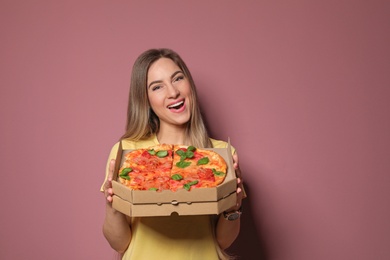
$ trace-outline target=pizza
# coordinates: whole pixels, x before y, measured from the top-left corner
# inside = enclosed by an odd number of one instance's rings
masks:
[[[158,191],[167,190],[176,191],[180,189],[185,189],[189,191],[195,188],[202,188],[215,187],[224,181],[227,171],[227,165],[223,157],[217,153],[211,150],[199,149],[193,146],[175,145],[163,144],[143,149],[139,149],[133,150],[126,154],[124,161],[118,173],[119,181],[126,186],[134,190],[153,190]]]

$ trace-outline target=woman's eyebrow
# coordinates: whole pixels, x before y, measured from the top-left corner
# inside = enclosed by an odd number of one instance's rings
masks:
[[[157,81],[152,81],[148,86],[149,89],[153,84],[159,83],[161,83],[164,81],[160,80],[155,80]],[[171,75],[171,79],[172,79],[179,73],[184,73],[180,70],[175,72]]]
[[[172,79],[179,73],[183,73],[181,70],[180,71],[176,71],[176,72],[172,74],[171,79]]]
[[[158,83],[162,83],[162,80],[156,80],[158,81],[154,81],[149,84],[148,87],[149,88],[154,84]]]

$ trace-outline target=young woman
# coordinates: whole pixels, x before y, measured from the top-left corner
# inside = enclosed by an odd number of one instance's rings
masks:
[[[140,55],[134,64],[131,79],[128,108],[126,133],[121,137],[123,149],[132,149],[145,148],[162,143],[192,145],[196,147],[227,147],[227,143],[209,138],[200,111],[194,82],[186,65],[177,53],[168,49],[151,49]],[[113,193],[111,183],[115,163],[114,159],[118,149],[118,142],[112,149],[108,161],[106,179],[102,187],[106,202],[106,211],[103,232],[111,247],[122,255],[122,259],[168,259],[172,260],[193,259],[205,259],[212,260],[230,258],[222,251],[230,246],[236,238],[240,229],[240,218],[229,220],[225,217],[230,213],[240,213],[242,194],[242,183],[238,178],[237,199],[237,204],[223,214],[217,217],[205,215],[197,216],[180,216],[158,217],[130,218],[112,208],[112,199]],[[238,157],[234,150],[234,167],[238,172]]]

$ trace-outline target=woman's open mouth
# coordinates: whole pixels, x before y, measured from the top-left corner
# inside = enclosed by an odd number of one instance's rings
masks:
[[[182,100],[180,101],[175,103],[168,106],[168,109],[173,110],[178,110],[184,106],[184,100]]]

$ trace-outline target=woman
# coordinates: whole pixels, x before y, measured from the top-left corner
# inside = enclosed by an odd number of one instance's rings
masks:
[[[126,133],[122,137],[123,149],[133,149],[144,148],[157,145],[161,143],[192,145],[196,147],[227,147],[226,142],[210,139],[207,133],[200,111],[194,82],[188,69],[178,54],[168,49],[153,49],[145,52],[139,56],[133,67],[130,87]],[[112,198],[113,194],[111,183],[114,165],[114,160],[118,147],[118,143],[112,148],[107,169],[106,180],[102,187],[106,200],[106,213],[103,228],[103,232],[111,247],[122,255],[122,259],[229,259],[223,250],[231,245],[239,233],[240,225],[240,219],[228,220],[226,214],[222,214],[216,218],[212,216],[180,216],[158,217],[130,218],[112,208]],[[237,204],[225,212],[228,213],[240,213],[242,194],[241,190],[242,184],[238,178],[237,199]],[[238,156],[234,153],[234,166],[238,172]]]

